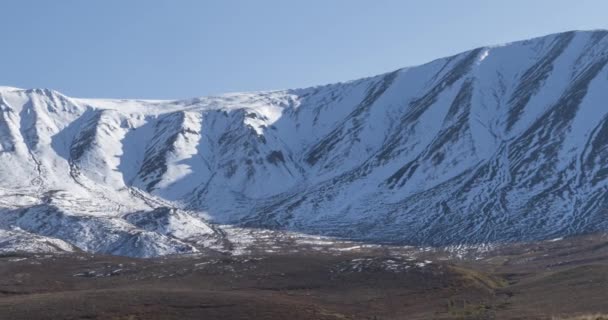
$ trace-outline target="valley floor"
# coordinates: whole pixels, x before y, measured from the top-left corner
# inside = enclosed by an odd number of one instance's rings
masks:
[[[379,247],[337,252],[263,253],[240,256],[208,255],[150,259],[141,259],[83,254],[57,255],[5,255],[0,258],[0,319],[327,319],[566,319],[590,315],[608,314],[608,237],[604,235],[591,235],[581,237],[530,244],[503,246],[484,253],[456,257],[454,251],[420,250],[415,256],[409,247],[401,252]]]

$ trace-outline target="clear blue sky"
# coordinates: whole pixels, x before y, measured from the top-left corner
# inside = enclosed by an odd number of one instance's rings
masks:
[[[608,0],[427,0],[423,1],[391,0],[215,0],[0,0],[0,85],[52,88],[76,97],[153,98],[183,98],[228,92],[293,88],[355,79],[425,62],[479,46],[506,42],[574,29],[608,29]]]

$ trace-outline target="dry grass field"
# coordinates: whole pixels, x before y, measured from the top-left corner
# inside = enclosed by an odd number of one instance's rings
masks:
[[[447,251],[422,252],[414,258],[378,249],[369,249],[340,253],[281,253],[244,256],[196,256],[153,259],[137,259],[83,254],[54,256],[50,255],[6,255],[0,258],[0,319],[127,319],[134,320],[163,319],[524,319],[605,319],[608,311],[608,238],[596,235],[543,243],[512,245],[498,248],[477,257],[456,258]]]

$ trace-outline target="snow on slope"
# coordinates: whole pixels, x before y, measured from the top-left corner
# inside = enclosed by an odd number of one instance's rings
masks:
[[[196,252],[204,248],[229,251],[229,239],[215,223],[286,230],[377,242],[442,245],[546,239],[608,229],[607,202],[608,94],[608,31],[562,33],[499,46],[480,48],[425,64],[355,81],[303,89],[237,94],[173,101],[73,99],[51,90],[28,90],[0,87],[0,228],[7,232],[16,226],[33,236],[61,239],[84,250],[138,256]]]
[[[28,253],[51,253],[74,252],[75,248],[70,244],[58,239],[49,238],[26,232],[17,228],[12,230],[4,230],[0,229],[0,254],[21,253],[19,252]]]

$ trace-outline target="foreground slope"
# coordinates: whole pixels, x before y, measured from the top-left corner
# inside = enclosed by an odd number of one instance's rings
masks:
[[[202,248],[230,249],[223,231],[211,222],[251,227],[282,229],[370,241],[435,245],[537,240],[608,229],[606,210],[608,123],[608,31],[562,33],[500,46],[479,48],[423,65],[355,81],[304,89],[236,94],[176,101],[100,100],[71,98],[50,90],[0,88],[0,228],[9,231],[16,228],[33,236],[59,239],[87,251],[143,256],[198,251]]]
[[[608,293],[608,236],[586,236],[532,244],[506,245],[471,259],[451,259],[451,254],[441,250],[421,250],[401,247],[363,248],[335,253],[310,252],[294,254],[289,250],[278,253],[237,257],[218,256],[168,257],[149,259],[83,254],[47,255],[0,255],[0,319],[11,319],[292,319],[574,319],[583,314],[608,314],[608,305],[605,298]]]

